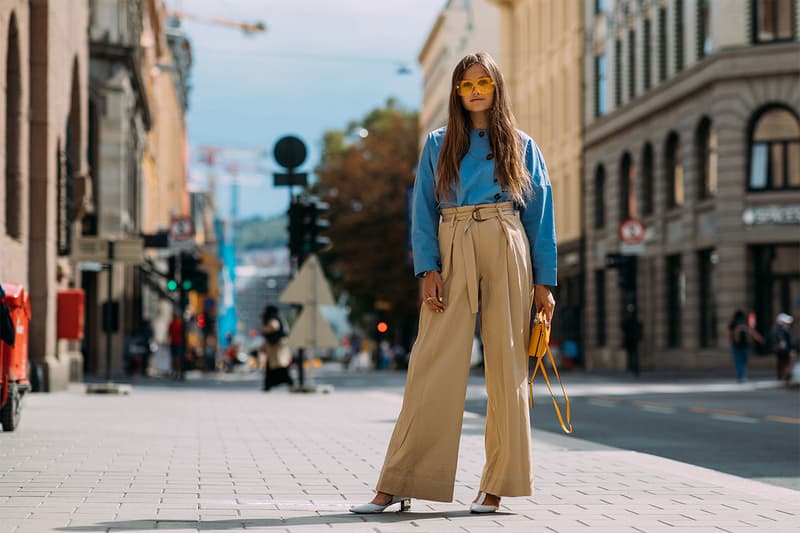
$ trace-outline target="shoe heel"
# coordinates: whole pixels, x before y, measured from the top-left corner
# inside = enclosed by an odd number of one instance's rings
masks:
[[[402,499],[400,503],[400,512],[402,512],[409,511],[411,507],[411,500],[409,499]]]

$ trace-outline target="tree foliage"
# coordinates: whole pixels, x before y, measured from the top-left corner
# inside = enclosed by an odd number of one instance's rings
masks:
[[[363,313],[371,311],[378,300],[391,303],[390,315],[397,327],[415,320],[418,288],[408,258],[407,195],[412,184],[418,158],[418,114],[398,107],[391,98],[384,107],[373,110],[359,122],[352,122],[346,129],[326,132],[321,160],[316,172],[319,179],[316,188],[330,206],[329,217],[331,224],[327,232],[333,244],[332,248],[323,258],[331,273],[335,284],[350,295],[351,318],[358,319]]]

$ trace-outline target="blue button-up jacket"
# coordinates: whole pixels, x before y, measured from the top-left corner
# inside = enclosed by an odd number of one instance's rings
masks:
[[[414,187],[412,214],[412,243],[415,273],[418,277],[428,270],[441,270],[440,263],[441,258],[438,243],[438,230],[441,208],[511,201],[510,195],[504,191],[495,176],[495,165],[486,130],[472,130],[470,136],[470,149],[460,163],[460,187],[456,187],[449,199],[439,202],[435,197],[436,172],[440,150],[444,140],[445,128],[440,128],[429,133],[422,152]],[[526,205],[520,207],[520,217],[530,244],[534,283],[555,286],[557,282],[557,251],[552,193],[550,181],[544,159],[536,143],[524,132],[518,131],[524,143],[524,161],[532,181],[532,195],[526,199]]]

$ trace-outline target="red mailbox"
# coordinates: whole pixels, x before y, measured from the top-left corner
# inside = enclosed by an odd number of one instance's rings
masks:
[[[17,427],[19,420],[22,394],[30,389],[30,383],[28,377],[28,330],[31,317],[30,298],[21,285],[3,283],[2,286],[5,296],[2,301],[9,309],[15,332],[14,346],[10,346],[0,341],[1,374],[0,379],[0,421],[3,427],[3,431],[12,431]]]
[[[81,289],[65,289],[58,291],[57,297],[57,337],[60,339],[75,340],[79,340],[83,339],[84,333],[84,322],[85,292]]]

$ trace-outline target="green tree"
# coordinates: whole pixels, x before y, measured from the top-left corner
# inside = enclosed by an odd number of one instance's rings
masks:
[[[350,294],[351,320],[357,321],[375,308],[376,302],[390,303],[390,339],[399,331],[405,341],[416,323],[418,286],[408,259],[407,192],[412,183],[417,163],[419,134],[417,113],[400,108],[394,99],[389,99],[384,107],[373,110],[359,122],[351,122],[346,129],[326,132],[321,160],[316,172],[319,180],[315,187],[330,206],[329,217],[331,224],[327,232],[333,244],[331,250],[324,255],[323,260],[337,288]]]

